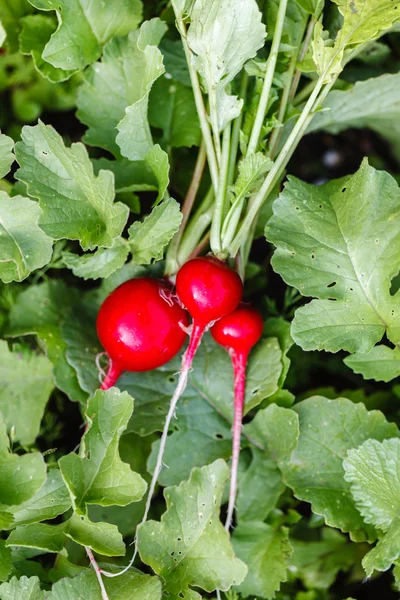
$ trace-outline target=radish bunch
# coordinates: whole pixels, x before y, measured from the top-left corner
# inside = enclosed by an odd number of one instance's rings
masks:
[[[114,385],[122,371],[147,371],[165,364],[180,351],[184,343],[186,332],[190,333],[189,345],[183,356],[179,379],[166,417],[155,468],[149,490],[142,523],[146,521],[157,481],[161,469],[169,429],[178,401],[185,389],[192,363],[204,333],[210,328],[214,339],[228,351],[232,360],[234,375],[234,414],[231,482],[226,529],[231,528],[237,489],[237,476],[245,390],[245,377],[248,354],[261,337],[263,324],[261,316],[255,309],[240,304],[243,292],[243,284],[238,274],[217,258],[209,256],[191,259],[181,267],[176,276],[176,296],[165,282],[146,278],[127,281],[108,296],[100,309],[97,321],[98,336],[109,357],[109,366],[101,388],[106,389]],[[190,328],[186,309],[192,319]]]

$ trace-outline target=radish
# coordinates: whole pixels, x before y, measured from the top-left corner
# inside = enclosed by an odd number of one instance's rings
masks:
[[[237,491],[237,477],[240,449],[240,443],[245,393],[246,369],[249,352],[261,337],[263,329],[263,321],[259,312],[253,308],[243,305],[217,322],[211,329],[211,333],[216,342],[227,350],[232,360],[234,375],[234,409],[232,453],[231,478],[228,508],[225,528],[229,531],[232,523]]]
[[[173,358],[182,349],[186,336],[183,329],[189,324],[188,315],[176,300],[167,284],[158,280],[147,278],[140,278],[130,280],[122,284],[109,295],[101,306],[97,319],[97,334],[109,357],[108,369],[100,389],[106,390],[113,386],[123,371],[133,371],[137,372],[151,370],[161,366]]]
[[[223,262],[211,256],[194,258],[185,263],[177,273],[176,282],[176,291],[179,299],[192,317],[189,346],[183,356],[179,380],[170,404],[161,439],[155,468],[150,486],[144,515],[142,523],[146,521],[157,480],[162,468],[162,462],[170,424],[178,401],[184,391],[195,354],[199,346],[204,332],[217,320],[232,312],[238,305],[242,297],[243,285],[239,275]]]

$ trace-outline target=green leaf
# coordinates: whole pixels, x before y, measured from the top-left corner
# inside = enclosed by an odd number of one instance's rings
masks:
[[[266,237],[278,247],[271,263],[288,284],[294,286],[304,295],[319,298],[296,311],[292,327],[292,338],[305,350],[322,349],[332,352],[342,349],[352,352],[369,352],[385,333],[394,344],[400,340],[400,331],[397,323],[400,313],[398,299],[390,295],[390,281],[397,274],[400,255],[400,240],[396,220],[400,207],[400,192],[396,181],[387,173],[374,170],[365,160],[356,174],[318,187],[290,178],[279,198],[274,204],[274,215],[266,227]]]
[[[0,179],[6,176],[10,170],[11,166],[15,159],[13,152],[14,145],[14,141],[9,137],[1,133],[0,134]]]
[[[66,354],[67,345],[62,336],[61,324],[64,319],[68,319],[69,314],[73,306],[78,303],[79,297],[78,291],[58,280],[49,280],[39,285],[32,285],[20,294],[10,310],[7,336],[16,337],[32,334],[36,334],[45,346],[47,354],[54,367],[53,374],[56,386],[67,394],[73,401],[85,401],[87,396],[79,386],[76,372],[66,359]]]
[[[22,352],[10,352],[5,341],[0,340],[0,379],[1,383],[0,394],[0,411],[8,429],[15,428],[13,437],[24,445],[32,444],[38,436],[41,422],[47,402],[54,387],[52,375],[52,364],[46,357],[37,355],[27,349]]]
[[[94,64],[85,73],[85,79],[78,92],[77,101],[78,110],[77,115],[80,120],[89,127],[83,138],[86,143],[106,149],[113,153],[115,157],[120,157],[120,150],[115,140],[117,133],[116,127],[125,115],[125,109],[139,101],[145,92],[146,88],[145,76],[157,73],[162,67],[162,58],[158,49],[153,45],[143,49],[138,48],[140,31],[133,31],[125,38],[114,38],[105,46],[102,61]],[[159,19],[154,19],[150,22],[155,32],[159,26]],[[137,83],[132,86],[132,80]],[[146,36],[150,38],[148,30]]]
[[[134,570],[130,570],[122,576],[114,578],[104,578],[104,583],[110,598],[114,598],[120,600],[161,600],[162,593],[161,584],[158,578],[143,574]],[[101,595],[97,578],[93,571],[86,571],[73,578],[63,578],[52,587],[52,592],[47,600],[82,600],[82,598],[89,600],[101,600]]]
[[[88,393],[92,394],[98,389],[100,380],[98,369],[96,365],[96,356],[103,351],[97,336],[96,329],[96,316],[99,307],[95,304],[86,303],[85,305],[76,305],[71,312],[68,319],[64,320],[61,327],[62,337],[67,346],[66,351],[66,360],[76,373],[80,387]]]
[[[350,485],[344,478],[343,460],[350,449],[355,448],[369,438],[381,440],[399,435],[396,425],[386,421],[382,413],[378,411],[367,411],[362,403],[355,404],[344,398],[329,400],[323,397],[315,396],[296,404],[294,410],[299,414],[300,432],[298,444],[288,461],[281,464],[285,483],[292,488],[296,497],[311,503],[313,512],[324,517],[327,525],[339,528],[345,532],[349,532],[352,540],[359,541],[375,539],[376,535],[374,528],[363,521],[352,496]]]
[[[4,581],[8,579],[13,567],[11,555],[11,551],[5,545],[5,541],[0,539],[0,581]],[[0,594],[1,592],[1,586],[0,588]]]
[[[187,63],[181,40],[172,40],[168,38],[163,38],[160,44],[160,48],[163,54],[167,77],[169,75],[175,80],[181,83],[187,87],[191,87],[191,82]],[[150,104],[151,102],[151,95],[150,97]]]
[[[59,470],[53,468],[48,472],[47,479],[42,487],[36,493],[32,498],[16,506],[10,506],[7,513],[11,513],[13,519],[12,524],[12,528],[16,525],[24,525],[52,519],[65,512],[71,507],[71,502],[69,493],[62,478]]]
[[[346,58],[345,50],[350,47],[352,51],[359,45],[378,38],[391,28],[394,23],[400,19],[397,8],[397,4],[391,0],[333,0],[338,6],[339,11],[343,18],[342,28],[338,31],[335,41],[326,40],[321,23],[317,23],[314,29],[313,52],[313,57],[318,73],[325,82],[329,82],[333,76],[341,72]]]
[[[98,504],[102,506],[117,505],[123,506],[141,499],[146,489],[146,484],[140,476],[131,470],[128,464],[121,461],[118,448],[120,437],[125,430],[133,411],[133,401],[127,392],[121,393],[116,387],[106,391],[98,390],[88,403],[86,415],[89,424],[81,441],[80,450],[80,456],[73,453],[62,457],[59,461],[60,470],[64,480],[70,492],[74,510],[81,514],[86,514],[86,504]]]
[[[229,541],[229,536],[219,519],[219,514],[222,492],[229,475],[229,470],[223,459],[201,469],[193,469],[189,480],[176,487],[164,489],[164,493],[168,509],[161,518],[161,523],[150,521],[140,526],[138,530],[138,546],[141,559],[164,579],[166,589],[173,594],[189,592],[191,584],[208,592],[217,589],[224,591],[242,582],[247,572],[246,566],[239,560],[235,558]],[[153,539],[157,539],[156,546]]]
[[[349,367],[356,373],[362,375],[364,379],[373,379],[376,381],[381,381],[388,382],[400,375],[400,351],[398,347],[393,349],[383,345],[377,345],[369,352],[365,354],[361,353],[356,353],[344,359],[345,364]]]
[[[18,195],[10,198],[6,192],[0,191],[0,251],[1,255],[0,268],[0,279],[5,283],[24,280],[31,272],[46,265],[51,260],[53,240],[46,235],[38,225],[38,221],[43,217],[42,212],[37,202],[28,199]]]
[[[16,143],[16,156],[21,168],[16,173],[17,178],[27,184],[28,193],[39,200],[43,213],[40,219],[41,228],[55,239],[65,238],[79,241],[84,250],[92,250],[97,246],[110,247],[116,237],[121,234],[126,222],[129,211],[128,207],[121,203],[114,203],[114,177],[109,171],[100,171],[96,178],[86,150],[82,143],[74,143],[69,149],[65,146],[61,137],[52,127],[40,123],[33,127],[25,126],[22,130],[22,142]]]
[[[333,529],[323,528],[321,532],[321,540],[317,541],[302,541],[295,539],[291,539],[291,545],[293,549],[293,554],[290,560],[290,571],[300,578],[306,587],[310,589],[327,589],[334,583],[339,571],[347,571],[351,569],[357,561],[356,550],[357,546],[355,544],[347,543],[346,537]]]
[[[50,39],[57,29],[57,22],[50,17],[39,14],[29,15],[21,19],[22,29],[19,38],[21,54],[31,55],[36,68],[41,74],[52,82],[66,81],[76,70],[65,70],[61,68],[57,68],[42,58],[43,51]]]
[[[7,583],[0,584],[0,596],[1,600],[44,600],[44,593],[40,588],[40,582],[38,577],[32,577],[30,578],[23,576],[18,580],[15,576]]]
[[[164,76],[158,79],[154,84],[150,93],[148,113],[149,122],[151,126],[162,130],[163,135],[160,141],[161,145],[173,147],[184,147],[199,146],[201,136],[200,127],[192,89],[177,81],[172,79],[170,74]]]
[[[66,538],[70,538],[80,545],[89,547],[94,551],[106,556],[121,556],[125,554],[125,546],[116,526],[106,523],[93,523],[87,517],[74,514],[68,521],[59,525],[49,525],[41,523],[19,526],[12,531],[7,541],[7,546],[17,546],[42,550],[51,553],[58,553],[62,551],[67,541]]]
[[[8,449],[9,443],[6,431],[6,426],[0,412],[0,470],[1,474],[0,487],[0,504],[9,505],[19,504],[30,499],[44,483],[46,476],[46,466],[44,462],[43,457],[38,451],[20,456],[15,454],[11,454]]]
[[[178,203],[174,199],[170,198],[154,208],[151,213],[145,218],[143,222],[136,222],[129,228],[129,241],[133,262],[137,264],[150,264],[153,260],[157,261],[162,259],[165,247],[171,240],[174,235],[178,230],[182,219],[182,214]]]
[[[177,419],[174,423],[174,430],[169,437],[163,459],[163,463],[167,468],[163,469],[158,479],[159,483],[164,486],[169,485],[177,485],[182,481],[189,477],[193,467],[199,467],[212,462],[219,458],[230,459],[232,452],[231,428],[229,423],[224,420],[212,406],[195,392],[190,390],[180,402],[177,412]],[[151,453],[148,459],[148,471],[153,473],[157,458],[159,447],[159,440],[153,444]]]
[[[244,431],[249,440],[258,444],[263,450],[251,444],[252,460],[247,470],[239,480],[237,503],[237,517],[239,522],[248,521],[263,521],[275,507],[285,487],[282,481],[282,475],[279,467],[279,463],[289,458],[291,453],[296,446],[299,434],[298,419],[297,415],[294,411],[282,408],[272,404],[268,408],[258,411],[252,422],[244,427]]]
[[[368,577],[371,576],[374,570],[381,571],[385,571],[389,569],[395,561],[399,559],[400,555],[400,518],[396,517],[393,521],[386,534],[381,538],[377,544],[363,559],[362,564],[366,572]]]
[[[158,182],[158,196],[156,202],[156,204],[163,199],[169,183],[169,172],[170,168],[168,154],[156,143],[145,156],[145,162],[152,170]]]
[[[366,522],[385,532],[389,529],[392,523],[398,517],[400,506],[400,479],[397,469],[400,452],[400,439],[394,438],[380,442],[372,439],[365,442],[357,448],[350,450],[343,464],[345,472],[345,480],[351,484],[351,492],[357,507]]]
[[[238,525],[235,530],[232,540],[235,551],[239,557],[248,565],[249,570],[245,579],[238,589],[244,597],[256,595],[270,600],[275,597],[275,592],[279,591],[281,583],[287,580],[287,563],[292,551],[289,541],[288,532],[286,528],[277,529],[264,523],[255,521]]]
[[[399,142],[400,132],[400,114],[399,93],[400,73],[391,74],[387,73],[378,77],[356,82],[349,90],[335,90],[330,92],[323,104],[323,110],[316,113],[307,131],[309,133],[322,130],[335,134],[350,128],[367,128],[371,129],[389,141],[397,157],[400,157],[400,146]]]
[[[57,30],[44,49],[43,58],[54,66],[65,70],[76,69],[82,69],[96,60],[101,54],[103,45],[111,38],[115,36],[123,36],[138,26],[142,16],[142,3],[138,0],[109,1],[105,4],[100,0],[94,0],[87,6],[78,1],[70,2],[70,0],[28,0],[32,5],[41,10],[55,10],[59,24]]]
[[[95,253],[79,256],[70,252],[63,252],[62,256],[64,264],[71,269],[75,276],[81,277],[85,280],[103,278],[107,277],[123,266],[127,259],[129,252],[129,246],[123,238],[115,238],[111,248],[99,248]]]
[[[211,105],[215,105],[218,128],[222,131],[229,122],[240,114],[243,102],[235,96],[230,96],[226,88],[240,71],[246,61],[255,56],[257,52],[264,44],[266,34],[265,27],[261,20],[261,13],[255,0],[218,0],[210,4],[207,0],[196,0],[191,13],[191,23],[188,33],[187,39],[192,52],[197,56],[195,65],[203,80],[205,89],[210,96]]]

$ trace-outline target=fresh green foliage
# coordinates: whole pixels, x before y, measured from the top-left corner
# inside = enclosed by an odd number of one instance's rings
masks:
[[[5,283],[24,280],[31,272],[47,264],[51,260],[53,242],[38,225],[38,221],[42,218],[42,212],[38,203],[18,195],[11,198],[6,192],[0,191],[0,251],[2,256],[0,264],[0,278]]]
[[[0,411],[9,431],[13,428],[13,439],[24,445],[32,444],[38,435],[45,407],[54,386],[52,375],[52,364],[46,357],[33,354],[28,348],[22,348],[11,353],[5,341],[0,341],[0,377],[1,381],[0,398]]]
[[[223,487],[229,476],[227,465],[221,459],[206,467],[193,470],[189,480],[176,488],[166,488],[165,493],[167,509],[162,518],[161,523],[149,522],[139,527],[138,534],[139,551],[143,561],[151,566],[165,581],[166,589],[173,594],[187,593],[189,586],[194,584],[207,591],[217,589],[228,590],[231,586],[240,584],[246,575],[247,569],[244,563],[235,558],[227,534],[219,519],[219,512]],[[156,535],[158,541],[156,548],[153,540]]]
[[[0,0],[0,600],[337,600],[392,595],[400,586],[400,446],[398,401],[400,397],[400,265],[399,116],[400,112],[399,1],[391,0]],[[248,357],[233,528],[224,528],[230,484],[235,383],[231,357],[206,331],[169,427],[161,471],[147,515],[147,491],[160,446],[160,436],[181,369],[182,354],[152,372],[122,372],[113,388],[103,390],[110,361],[99,342],[95,321],[103,300],[129,278],[154,277],[174,285],[177,271],[187,259],[210,252],[241,274],[244,284],[243,302],[259,309],[264,320],[263,335]],[[131,334],[120,326],[120,339]]]

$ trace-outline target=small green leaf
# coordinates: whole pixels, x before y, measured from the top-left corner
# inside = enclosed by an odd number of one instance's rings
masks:
[[[32,498],[16,506],[12,506],[8,508],[8,512],[12,515],[13,519],[12,526],[19,525],[24,525],[52,519],[65,512],[70,508],[71,504],[70,495],[58,469],[53,468],[48,473],[46,482],[36,493]]]
[[[349,532],[352,539],[356,541],[373,540],[377,537],[374,528],[363,520],[355,504],[351,491],[351,486],[344,478],[343,460],[350,449],[355,448],[369,438],[381,440],[399,435],[396,425],[386,421],[382,413],[378,411],[367,411],[362,403],[355,404],[346,399],[329,400],[323,397],[315,396],[296,404],[294,409],[299,415],[300,433],[298,444],[288,461],[281,464],[285,483],[292,488],[297,498],[311,503],[313,512],[324,516],[327,525],[339,528],[344,532]]]
[[[145,156],[145,162],[152,170],[158,182],[158,196],[156,201],[156,205],[163,199],[169,183],[169,174],[170,168],[168,154],[156,143]]]
[[[32,56],[36,68],[41,74],[52,82],[59,82],[68,79],[77,70],[65,70],[61,68],[56,68],[42,57],[43,52],[46,45],[57,29],[57,22],[50,17],[39,14],[29,15],[21,19],[22,29],[19,38],[21,53]]]
[[[53,240],[44,233],[37,223],[43,216],[38,203],[18,195],[10,198],[6,192],[0,191],[0,251],[1,255],[0,268],[0,279],[5,283],[24,280],[31,272],[46,265],[51,260]]]
[[[59,525],[49,525],[41,523],[19,526],[12,531],[6,542],[7,546],[17,546],[42,550],[51,553],[58,553],[62,551],[67,541],[66,537],[74,540],[77,544],[88,547],[94,551],[105,556],[121,556],[125,554],[125,546],[116,526],[106,523],[93,523],[87,517],[74,514],[68,521]]]
[[[400,207],[400,192],[397,182],[387,173],[374,170],[365,160],[356,174],[318,187],[290,178],[279,198],[274,204],[274,215],[266,227],[266,237],[278,247],[271,263],[289,285],[293,285],[304,295],[319,298],[296,311],[292,326],[293,339],[305,350],[322,349],[332,352],[342,349],[352,352],[369,352],[385,333],[394,344],[400,340],[400,329],[397,323],[400,316],[399,302],[389,292],[391,279],[397,274],[400,257],[400,241],[396,220]]]
[[[16,156],[21,168],[16,172],[16,177],[27,184],[28,193],[39,200],[43,213],[40,219],[41,228],[55,239],[65,238],[80,241],[83,250],[92,250],[98,246],[110,247],[116,237],[121,234],[126,222],[129,211],[128,207],[121,203],[114,203],[114,177],[109,171],[100,171],[98,177],[94,176],[93,169],[84,145],[80,143],[72,144],[71,148],[66,147],[60,135],[51,127],[40,122],[35,127],[24,126],[22,132],[22,142],[16,143]]]
[[[114,598],[120,600],[161,600],[162,595],[161,584],[158,578],[149,575],[145,575],[137,571],[131,570],[121,576],[114,578],[104,578],[104,583],[110,598]],[[86,571],[73,578],[64,578],[54,585],[48,600],[82,600],[83,598],[87,600],[101,600],[101,595],[97,578],[93,571]]]
[[[198,146],[201,138],[200,127],[192,90],[177,80],[171,79],[171,75],[159,78],[154,84],[150,93],[148,117],[150,125],[163,131],[163,135],[160,142],[162,146],[179,147],[190,147],[194,145]]]
[[[362,375],[364,379],[373,379],[376,381],[381,381],[388,382],[400,376],[400,351],[398,347],[392,349],[383,345],[376,345],[369,353],[356,353],[344,359],[344,363],[356,373]]]
[[[129,228],[129,241],[133,262],[137,264],[150,264],[153,260],[157,261],[162,259],[165,246],[168,244],[178,229],[182,219],[182,215],[179,205],[174,199],[170,198],[154,208],[150,215],[145,218],[143,222],[136,222]]]
[[[63,252],[62,256],[64,264],[71,269],[75,276],[81,277],[85,280],[103,278],[107,277],[123,266],[127,259],[129,252],[129,246],[123,238],[116,238],[110,248],[101,248],[92,254],[80,256],[70,252]]]
[[[276,529],[264,523],[255,521],[238,525],[234,533],[232,540],[235,551],[239,557],[248,565],[249,570],[245,579],[238,589],[244,597],[256,595],[270,600],[275,597],[275,592],[279,591],[281,583],[287,580],[287,564],[292,552],[287,528]]]
[[[6,543],[4,540],[0,540],[0,581],[4,581],[8,579],[13,567],[11,553],[10,549],[6,548]],[[0,588],[0,594],[1,592],[1,586]]]
[[[258,49],[264,45],[266,33],[264,25],[261,20],[261,13],[255,0],[216,0],[210,4],[207,0],[196,0],[191,13],[191,23],[187,37],[190,48],[196,56],[196,67],[202,77],[206,90],[210,96],[211,104],[215,105],[217,125],[220,130],[224,129],[231,120],[239,115],[243,102],[235,96],[231,96],[227,90],[227,86],[241,70],[245,62],[256,55]]]
[[[115,140],[117,133],[116,127],[125,115],[125,109],[139,101],[145,92],[146,88],[146,76],[155,75],[162,67],[162,58],[155,44],[142,49],[138,46],[140,33],[144,28],[148,30],[149,26],[144,24],[140,31],[134,31],[124,38],[119,37],[113,39],[105,46],[102,61],[94,64],[85,73],[85,79],[78,92],[77,101],[78,110],[77,115],[80,120],[89,127],[83,139],[88,144],[101,147],[111,152],[117,157],[121,156],[119,147]],[[154,18],[151,22],[153,30],[157,30],[161,21]],[[144,39],[152,37],[148,31]],[[132,85],[132,81],[136,81],[136,85]]]
[[[158,180],[155,176],[150,166],[144,161],[131,161],[127,159],[114,160],[110,160],[106,158],[92,160],[96,175],[101,170],[108,170],[114,173],[116,191],[121,192],[154,191],[158,190],[159,185]]]
[[[32,286],[21,292],[10,310],[7,336],[14,337],[36,334],[46,347],[47,354],[54,367],[53,374],[56,386],[67,394],[74,401],[85,401],[87,396],[79,386],[76,373],[72,366],[67,362],[65,354],[67,346],[62,336],[61,322],[67,318],[73,307],[79,300],[79,291],[67,286],[60,280],[49,280],[41,284]]]
[[[41,10],[55,10],[59,25],[56,32],[45,47],[42,58],[54,66],[65,70],[76,69],[82,69],[96,60],[101,55],[102,47],[109,39],[115,36],[124,36],[131,30],[136,28],[142,17],[142,4],[140,0],[124,0],[120,2],[116,0],[110,0],[105,4],[100,0],[92,0],[88,6],[75,2],[71,4],[70,0],[28,0],[32,5]]]
[[[0,412],[0,471],[1,475],[0,484],[0,504],[9,505],[19,504],[30,499],[39,489],[44,483],[46,476],[46,466],[42,455],[38,452],[21,455],[11,454],[8,449],[9,443],[6,431],[6,427]]]
[[[1,383],[0,394],[0,411],[8,428],[15,427],[14,439],[19,441],[24,445],[32,444],[38,436],[41,422],[47,402],[54,387],[52,375],[52,363],[44,356],[40,356],[27,349],[22,352],[10,352],[6,342],[0,340],[0,379]]]
[[[399,513],[400,505],[400,479],[397,469],[400,453],[400,439],[394,438],[382,442],[372,439],[368,440],[357,448],[350,450],[343,463],[345,474],[345,480],[351,484],[351,492],[357,507],[366,522],[386,532]]]
[[[6,176],[10,170],[11,166],[15,159],[13,152],[14,145],[14,141],[9,137],[1,133],[0,134],[0,179]]]
[[[0,584],[0,596],[1,600],[44,600],[45,596],[43,591],[40,588],[40,582],[38,577],[30,577],[22,576],[19,580],[15,576],[7,583]]]
[[[318,22],[314,28],[313,55],[318,74],[323,77],[324,82],[328,82],[343,69],[346,48],[351,47],[351,51],[359,45],[378,38],[391,28],[394,23],[400,19],[397,8],[397,4],[391,0],[333,0],[338,6],[339,11],[343,18],[342,27],[338,32],[334,41],[327,40],[322,28],[322,24]]]
[[[375,547],[363,558],[362,563],[368,577],[371,576],[374,570],[381,571],[387,571],[400,556],[400,517],[396,517],[393,521],[386,534],[380,539]]]
[[[193,469],[190,479],[178,487],[165,489],[164,493],[167,505],[167,510],[162,517],[161,522],[149,521],[138,528],[138,546],[141,559],[164,579],[166,588],[171,594],[189,593],[191,584],[210,592],[216,589],[226,591],[233,585],[239,585],[243,580],[247,571],[246,566],[234,556],[229,540],[229,536],[219,519],[219,514],[222,492],[229,475],[229,469],[224,461],[219,460],[201,469]]]
[[[123,506],[141,499],[146,489],[146,484],[140,476],[131,470],[128,464],[121,461],[118,448],[120,436],[125,430],[133,411],[133,400],[126,392],[122,393],[115,387],[107,391],[98,390],[88,403],[86,414],[89,425],[81,441],[80,456],[73,453],[62,457],[59,461],[61,473],[70,493],[74,509],[81,514],[86,514],[86,504],[98,504],[102,506],[117,505]]]

